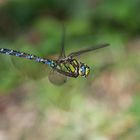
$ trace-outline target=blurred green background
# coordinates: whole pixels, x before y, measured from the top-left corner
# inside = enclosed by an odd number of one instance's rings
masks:
[[[77,59],[86,63],[91,67],[91,72],[88,78],[70,78],[67,83],[60,87],[52,85],[48,80],[49,67],[30,61],[4,55],[0,54],[0,140],[73,140],[139,140],[140,138],[140,59],[140,0],[135,0],[131,1],[125,0],[119,0],[115,1],[111,0],[45,0],[0,0],[0,48],[9,48],[41,56],[42,57],[56,59],[59,55],[61,43],[62,27],[62,23],[66,28],[66,36],[65,45],[67,54],[96,44],[110,43],[111,45],[107,48],[102,49],[80,56]]]

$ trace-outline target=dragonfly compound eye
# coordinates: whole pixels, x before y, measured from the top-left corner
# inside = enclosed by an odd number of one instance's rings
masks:
[[[82,63],[79,69],[79,75],[83,77],[87,77],[89,74],[90,70],[89,66],[86,65]]]

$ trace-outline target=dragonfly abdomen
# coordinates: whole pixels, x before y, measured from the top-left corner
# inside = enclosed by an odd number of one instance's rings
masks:
[[[8,55],[10,55],[18,57],[25,58],[31,60],[33,60],[37,62],[43,63],[50,66],[50,67],[54,68],[56,65],[56,63],[52,60],[46,59],[39,57],[36,56],[31,54],[26,53],[13,50],[10,49],[0,48],[0,53]]]

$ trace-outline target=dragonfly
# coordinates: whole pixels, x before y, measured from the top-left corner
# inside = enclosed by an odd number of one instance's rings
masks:
[[[0,53],[3,54],[14,56],[18,57],[23,58],[47,65],[51,68],[51,70],[48,76],[49,81],[54,84],[56,85],[60,85],[65,84],[68,78],[69,77],[73,78],[77,78],[78,76],[87,77],[89,77],[88,76],[90,72],[90,67],[86,64],[77,60],[76,57],[80,56],[81,55],[95,50],[109,46],[109,44],[108,43],[99,45],[92,46],[88,48],[81,50],[73,52],[67,55],[65,53],[65,44],[64,46],[65,38],[65,28],[62,33],[61,45],[61,49],[59,57],[56,60],[44,58],[31,54],[10,49],[6,48],[0,48]]]

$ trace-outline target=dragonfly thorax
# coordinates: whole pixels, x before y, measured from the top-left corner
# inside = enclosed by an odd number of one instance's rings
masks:
[[[58,61],[56,69],[58,72],[63,74],[69,77],[75,77],[75,78],[79,76],[79,75],[83,77],[87,77],[90,71],[89,65],[88,67],[86,64],[76,61],[78,60],[70,58],[65,59],[67,58],[63,59],[62,59]]]
[[[75,77],[75,78],[79,76],[79,63],[76,59],[72,59],[67,58],[59,60],[57,67],[57,69],[58,69],[62,70],[58,72],[61,72],[67,76],[71,77]]]

